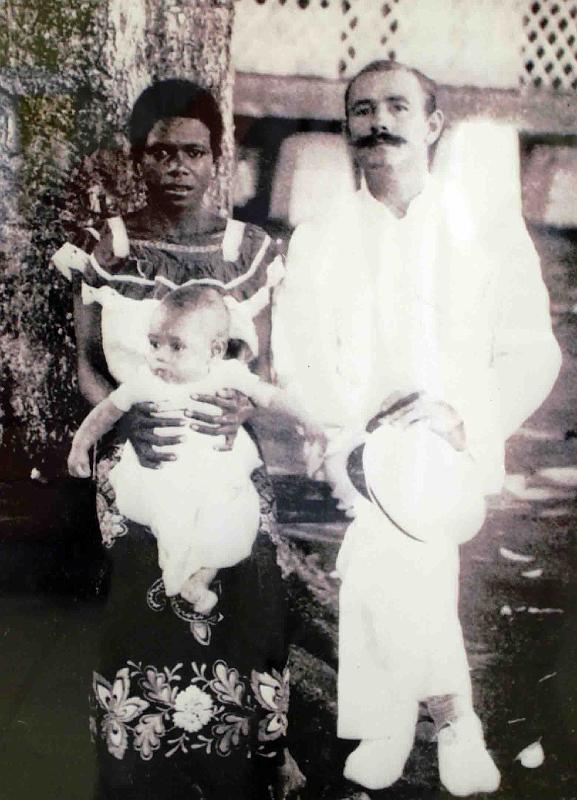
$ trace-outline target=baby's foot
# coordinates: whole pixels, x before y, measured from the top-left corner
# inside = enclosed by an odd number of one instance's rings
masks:
[[[193,606],[196,613],[208,615],[218,602],[218,596],[202,584],[192,576],[184,585],[181,589],[181,596]]]
[[[201,587],[193,578],[189,578],[182,587],[180,591],[181,596],[188,602],[193,605],[196,603],[204,587]]]
[[[470,713],[443,727],[438,735],[438,752],[440,780],[447,790],[453,795],[461,797],[473,794],[494,792],[499,788],[500,774],[491,756],[486,748],[480,721],[474,713]]]
[[[193,605],[195,612],[204,615],[208,615],[215,607],[218,601],[218,597],[216,593],[208,589],[204,589]]]

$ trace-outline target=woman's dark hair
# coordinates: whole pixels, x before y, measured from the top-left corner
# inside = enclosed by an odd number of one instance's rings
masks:
[[[134,104],[129,122],[129,138],[134,161],[141,161],[150,131],[158,121],[175,117],[180,117],[196,119],[205,124],[210,133],[210,144],[213,157],[216,162],[221,155],[222,149],[223,119],[219,107],[211,92],[190,81],[182,79],[166,79],[154,83],[142,92]]]

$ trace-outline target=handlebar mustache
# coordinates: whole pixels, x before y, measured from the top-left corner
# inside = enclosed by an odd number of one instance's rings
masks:
[[[375,146],[381,143],[387,143],[395,145],[401,145],[407,142],[401,137],[385,132],[379,132],[360,137],[354,140],[353,145],[358,148],[367,148]]]

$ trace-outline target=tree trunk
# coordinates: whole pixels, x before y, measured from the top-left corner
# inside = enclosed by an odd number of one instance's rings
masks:
[[[142,202],[142,191],[131,170],[125,129],[130,109],[139,92],[155,79],[174,76],[192,79],[212,90],[221,107],[225,125],[223,152],[210,196],[213,206],[224,214],[229,210],[233,155],[231,39],[233,0],[49,0],[7,1],[0,11],[0,168],[0,222],[4,244],[0,249],[0,375],[4,391],[0,395],[0,422],[6,430],[1,467],[10,459],[6,449],[27,451],[26,463],[45,463],[60,448],[58,463],[79,417],[75,371],[75,354],[69,286],[48,266],[50,255],[64,239],[66,224],[87,222],[90,211],[90,195],[106,196],[113,210],[128,211]]]
[[[104,99],[101,110],[107,115],[104,120],[92,111],[88,116],[92,122],[104,127],[111,138],[127,147],[124,132],[130,110],[139,93],[154,80],[170,77],[182,77],[194,80],[212,91],[220,105],[224,120],[223,155],[211,194],[215,206],[226,214],[230,204],[230,183],[233,155],[232,97],[233,79],[230,61],[230,45],[233,15],[233,0],[196,0],[187,3],[161,2],[157,0],[110,0],[98,10],[94,27],[104,33],[98,59],[94,63],[90,76],[94,91]]]

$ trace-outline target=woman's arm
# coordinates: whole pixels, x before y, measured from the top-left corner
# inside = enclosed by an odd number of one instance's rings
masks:
[[[254,319],[254,324],[256,329],[259,347],[259,353],[254,371],[263,381],[271,381],[271,340],[272,318],[271,306],[269,303]]]
[[[77,367],[80,392],[91,406],[95,406],[110,394],[114,387],[113,381],[107,369],[102,347],[100,320],[101,315],[100,306],[96,303],[84,304],[81,295],[81,285],[79,280],[75,280],[74,293],[74,320],[77,349]]]

